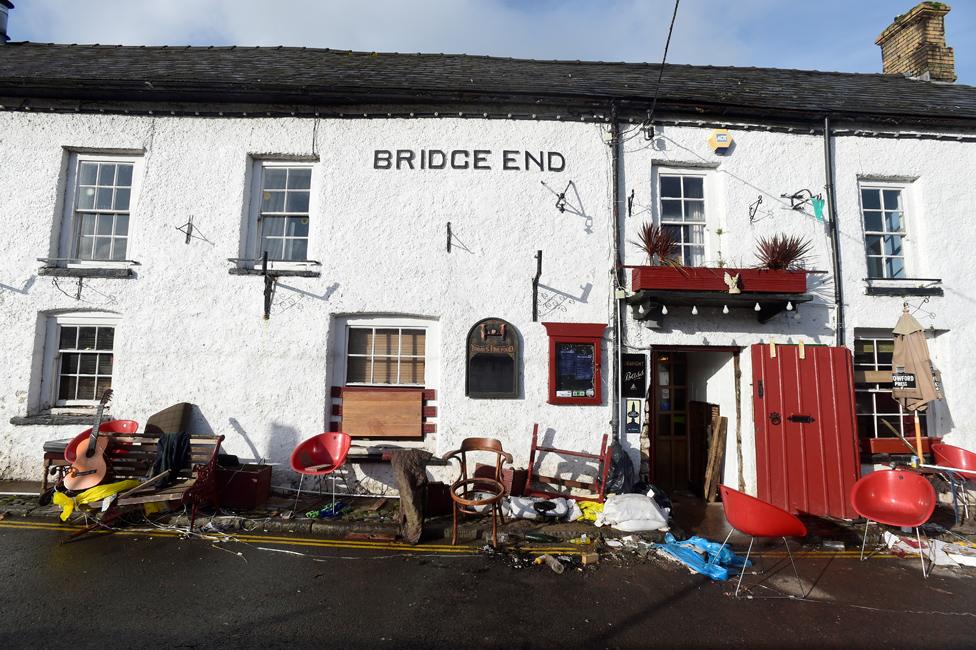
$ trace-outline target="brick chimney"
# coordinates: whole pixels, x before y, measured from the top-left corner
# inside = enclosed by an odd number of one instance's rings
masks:
[[[946,82],[956,81],[953,49],[946,46],[944,18],[951,8],[945,3],[925,1],[918,4],[908,12],[895,18],[892,24],[883,31],[876,41],[882,50],[883,72],[887,74],[898,74],[917,79]]]
[[[0,0],[0,45],[2,45],[9,40],[7,33],[7,22],[9,10],[14,8],[13,3],[9,0]]]

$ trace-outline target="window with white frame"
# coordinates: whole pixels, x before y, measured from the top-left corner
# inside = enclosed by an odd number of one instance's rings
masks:
[[[867,259],[868,277],[880,279],[906,278],[904,243],[906,233],[905,224],[905,201],[902,189],[897,187],[861,186],[861,206]]]
[[[347,329],[346,360],[346,385],[399,385],[422,386],[426,384],[426,352],[427,334],[426,329],[414,327],[379,327],[350,325]]]
[[[663,230],[671,234],[677,245],[678,260],[685,266],[699,266],[703,264],[705,252],[704,238],[706,221],[704,187],[704,176],[695,175],[660,173],[659,180],[660,221]]]
[[[48,354],[45,377],[45,391],[50,397],[50,403],[56,406],[90,405],[96,403],[107,388],[111,388],[115,364],[115,335],[118,319],[114,315],[99,313],[78,313],[53,316],[48,319],[47,342]]]
[[[269,260],[282,262],[303,262],[308,260],[308,247],[310,212],[311,166],[307,164],[273,161],[257,161],[255,173],[258,194],[256,198],[256,258],[261,258],[266,251]]]
[[[65,231],[66,238],[62,242],[62,252],[64,257],[84,263],[99,262],[118,262],[130,258],[129,236],[131,209],[133,201],[133,187],[136,158],[129,157],[74,154],[72,158],[69,176],[71,189],[69,222]]]
[[[879,379],[891,372],[894,343],[892,337],[861,337],[855,338],[855,349],[854,356],[855,372],[865,379],[855,383],[856,409],[859,436],[863,438],[881,438],[901,436],[908,437],[914,433],[914,422],[913,415],[891,396],[891,381],[869,381],[873,379]],[[928,435],[927,412],[919,412],[922,435]]]

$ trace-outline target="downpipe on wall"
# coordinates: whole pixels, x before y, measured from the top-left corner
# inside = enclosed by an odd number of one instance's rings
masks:
[[[612,104],[610,109],[611,121],[611,139],[610,143],[612,172],[612,218],[613,240],[613,317],[612,333],[614,366],[611,396],[611,423],[612,437],[614,441],[620,441],[620,397],[622,393],[622,375],[620,371],[622,360],[622,347],[621,342],[622,330],[620,300],[617,296],[617,289],[623,287],[622,276],[622,262],[620,252],[620,202],[621,192],[619,187],[622,161],[620,155],[621,129],[617,117],[616,105]]]
[[[829,207],[829,233],[831,245],[833,268],[834,294],[836,310],[835,346],[843,347],[846,339],[842,279],[841,273],[842,271],[837,220],[837,212],[835,200],[833,155],[831,140],[831,129],[829,116],[824,116],[824,157],[827,199]]]

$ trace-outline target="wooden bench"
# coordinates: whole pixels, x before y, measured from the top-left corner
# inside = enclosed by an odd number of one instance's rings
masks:
[[[111,434],[106,452],[110,473],[106,483],[132,479],[144,481],[141,485],[119,494],[108,510],[103,513],[100,519],[88,527],[72,535],[67,541],[74,539],[105,525],[137,506],[149,503],[166,503],[177,502],[191,506],[190,525],[192,530],[199,507],[206,505],[218,506],[216,475],[217,457],[224,435],[190,434],[190,449],[188,463],[178,474],[175,482],[164,487],[159,486],[166,477],[162,475],[149,476],[156,459],[158,442],[162,434],[156,433],[135,433],[131,434]],[[102,501],[87,505],[100,510]]]

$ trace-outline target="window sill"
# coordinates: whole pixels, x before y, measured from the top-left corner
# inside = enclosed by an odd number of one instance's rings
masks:
[[[43,276],[87,278],[127,279],[137,277],[131,268],[110,268],[88,267],[71,267],[43,266],[38,270],[38,275]]]
[[[941,284],[941,280],[937,279],[893,278],[866,278],[865,294],[871,296],[892,296],[896,297],[909,296],[943,296],[944,292],[941,286],[935,286]]]
[[[40,413],[26,416],[15,416],[10,418],[9,423],[16,426],[46,426],[69,425],[84,425],[91,426],[94,420],[94,413],[90,414],[48,413]]]
[[[314,278],[321,277],[320,271],[299,270],[277,269],[268,271],[266,275],[278,277],[305,277]],[[264,275],[261,269],[255,269],[235,267],[228,270],[229,275],[256,276]]]

